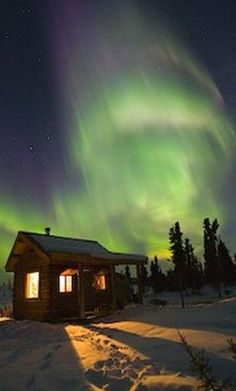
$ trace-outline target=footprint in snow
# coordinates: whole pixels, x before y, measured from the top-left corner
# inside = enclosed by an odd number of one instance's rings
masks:
[[[50,367],[51,363],[52,355],[54,354],[51,352],[47,352],[49,353],[45,354],[42,360],[43,361],[40,366],[40,370],[43,371],[48,368]]]
[[[110,345],[112,349],[118,350],[118,346],[113,343]]]
[[[43,358],[43,360],[47,360],[51,359],[52,355],[52,352],[48,352],[48,354],[47,352]]]
[[[110,383],[109,384],[106,388],[106,391],[115,391],[126,390],[130,390],[131,387],[133,383],[131,379],[127,377],[123,377],[125,378],[116,378],[110,379]]]
[[[88,381],[98,387],[103,387],[108,383],[108,379],[104,376],[103,370],[97,371],[93,369],[88,369],[85,373],[85,375]]]
[[[100,360],[102,361],[97,361],[94,366],[94,370],[97,371],[101,370],[101,368],[102,370],[104,366],[108,364],[106,363],[110,360]]]
[[[36,379],[35,378],[34,374],[31,374],[31,375],[26,385],[26,388],[27,390],[31,388],[34,384]]]

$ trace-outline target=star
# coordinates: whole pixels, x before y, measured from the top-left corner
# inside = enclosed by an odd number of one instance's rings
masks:
[[[30,151],[34,151],[36,149],[36,145],[32,145],[34,144],[30,145],[29,144],[29,149]]]

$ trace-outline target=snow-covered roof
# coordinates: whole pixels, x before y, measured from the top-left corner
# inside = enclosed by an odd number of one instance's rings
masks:
[[[81,263],[92,262],[98,263],[100,259],[104,263],[111,265],[128,264],[141,265],[147,263],[148,257],[143,255],[112,252],[108,250],[95,240],[78,239],[65,237],[46,234],[41,234],[30,232],[19,231],[16,239],[9,256],[5,267],[7,271],[13,272],[17,264],[25,250],[26,247],[30,244],[40,251],[41,255],[45,260],[49,260],[51,257],[60,261],[61,255],[65,256],[70,260],[75,260]]]
[[[113,252],[109,251],[99,243],[93,240],[79,239],[70,238],[58,236],[25,232],[21,232],[34,241],[38,243],[43,250],[48,253],[53,252],[68,253],[85,255],[89,255],[96,258],[108,259],[117,260],[137,260],[144,261],[148,258],[144,255],[134,254],[121,253]]]
[[[47,252],[68,252],[77,253],[77,252],[85,254],[96,253],[105,253],[108,251],[97,242],[91,240],[75,239],[69,238],[56,236],[31,233],[27,233],[27,236],[31,238],[35,241],[39,243],[42,248]]]

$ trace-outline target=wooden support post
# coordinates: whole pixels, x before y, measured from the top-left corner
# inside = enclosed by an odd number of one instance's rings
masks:
[[[112,300],[112,310],[118,309],[117,308],[117,298],[116,285],[115,268],[113,265],[110,267],[111,273],[111,284]]]
[[[12,278],[14,278],[13,282],[14,286],[13,291],[13,314],[14,318],[17,318],[16,298],[17,290],[17,281],[16,283],[17,275],[18,275],[17,272],[14,272],[14,277]]]
[[[139,299],[139,303],[142,304],[143,304],[143,285],[141,271],[141,267],[140,265],[136,265],[137,279],[138,289]]]
[[[84,278],[84,274],[83,267],[82,265],[79,269],[79,305],[79,311],[80,319],[85,319],[85,291]]]

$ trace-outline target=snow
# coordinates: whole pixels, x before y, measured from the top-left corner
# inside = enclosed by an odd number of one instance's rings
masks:
[[[88,254],[97,258],[118,260],[137,261],[143,261],[147,260],[147,257],[139,254],[128,254],[122,253],[112,252],[108,250],[99,243],[93,240],[79,239],[75,239],[57,236],[51,235],[40,234],[25,232],[19,232],[22,234],[27,236],[31,238],[43,248],[47,252],[64,252],[76,254]]]
[[[7,318],[0,318],[0,390],[22,390],[109,390],[113,391],[178,390],[197,390],[198,382],[191,373],[189,367],[189,358],[179,342],[178,330],[185,336],[189,344],[196,348],[204,348],[208,352],[214,372],[224,378],[230,377],[236,380],[236,365],[227,349],[227,338],[231,337],[236,338],[236,296],[206,304],[188,304],[184,310],[179,305],[175,295],[170,294],[165,297],[172,304],[162,307],[150,305],[148,298],[143,306],[137,305],[129,305],[125,309],[99,321],[84,325],[72,324],[51,324],[25,320],[17,321]],[[202,296],[200,301],[207,301]]]
[[[75,252],[85,254],[97,253],[106,254],[107,250],[102,246],[98,242],[90,240],[76,239],[62,237],[58,237],[53,235],[38,234],[28,233],[24,233],[28,236],[31,237],[43,247],[45,251],[62,251],[70,253],[70,252],[75,253]]]

